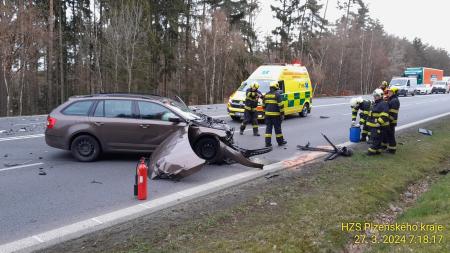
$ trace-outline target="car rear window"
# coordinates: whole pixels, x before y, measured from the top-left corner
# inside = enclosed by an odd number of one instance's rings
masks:
[[[75,102],[71,104],[62,111],[62,113],[65,115],[78,116],[88,116],[91,105],[92,107],[93,101],[89,100],[91,101],[81,101]]]
[[[132,107],[132,101],[130,100],[105,100],[104,103],[104,113],[105,117],[116,118],[133,118]]]

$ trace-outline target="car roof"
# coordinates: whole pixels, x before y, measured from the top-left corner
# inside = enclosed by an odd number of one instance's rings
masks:
[[[96,94],[86,95],[73,96],[69,98],[69,100],[73,100],[82,99],[80,100],[86,99],[90,99],[94,98],[94,99],[115,98],[125,98],[153,100],[160,101],[160,102],[166,100],[172,100],[172,99],[165,97],[157,95],[136,94],[128,93],[100,93]]]

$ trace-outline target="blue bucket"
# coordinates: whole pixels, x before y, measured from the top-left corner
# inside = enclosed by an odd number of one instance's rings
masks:
[[[349,138],[351,142],[355,142],[356,143],[360,141],[360,137],[361,131],[360,127],[351,127],[350,129],[350,133]]]

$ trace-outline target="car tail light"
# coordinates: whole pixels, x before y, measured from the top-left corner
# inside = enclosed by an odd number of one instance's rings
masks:
[[[47,119],[47,129],[51,129],[55,126],[56,122],[56,119],[50,116],[48,116]]]

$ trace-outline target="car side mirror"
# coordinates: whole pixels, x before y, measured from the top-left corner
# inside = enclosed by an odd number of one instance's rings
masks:
[[[183,120],[181,118],[177,117],[169,117],[168,120],[170,122],[178,124],[179,123],[183,122]]]

